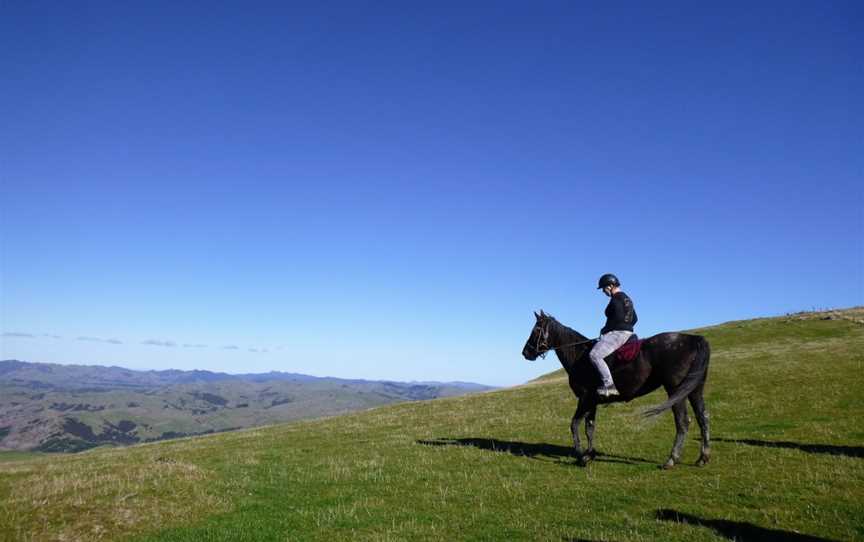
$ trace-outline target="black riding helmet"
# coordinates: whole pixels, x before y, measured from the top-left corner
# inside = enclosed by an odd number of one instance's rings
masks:
[[[600,277],[598,284],[598,288],[596,289],[601,289],[607,286],[611,286],[620,287],[620,282],[618,278],[613,274],[605,274]]]

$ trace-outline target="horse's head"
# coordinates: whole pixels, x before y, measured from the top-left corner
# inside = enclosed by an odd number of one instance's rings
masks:
[[[535,311],[536,322],[523,348],[522,354],[524,358],[530,361],[536,360],[541,355],[545,354],[550,348],[548,343],[549,337],[549,326],[553,319],[551,316],[547,315],[541,310],[539,314]]]

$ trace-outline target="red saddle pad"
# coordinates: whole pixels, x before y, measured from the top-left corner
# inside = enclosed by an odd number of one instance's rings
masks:
[[[638,339],[631,339],[614,352],[614,357],[616,365],[620,365],[628,363],[636,359],[641,351],[641,347],[644,340]]]

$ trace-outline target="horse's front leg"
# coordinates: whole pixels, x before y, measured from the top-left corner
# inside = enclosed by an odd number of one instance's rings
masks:
[[[590,458],[582,452],[579,433],[579,427],[582,419],[590,412],[597,407],[590,399],[580,399],[577,408],[571,421],[571,434],[573,439],[574,449],[574,454],[579,465],[585,466]],[[589,448],[591,444],[589,438]]]
[[[585,418],[585,432],[588,442],[588,446],[585,455],[589,460],[596,458],[597,453],[594,447],[595,418],[597,409],[595,405],[587,414]]]

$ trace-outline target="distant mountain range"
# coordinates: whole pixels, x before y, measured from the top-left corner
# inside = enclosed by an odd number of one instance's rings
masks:
[[[74,452],[106,444],[121,445],[216,432],[301,419],[333,415],[398,402],[432,399],[494,389],[484,385],[461,382],[402,382],[353,380],[277,372],[235,375],[208,371],[138,371],[115,367],[32,363],[15,360],[0,361],[0,450],[31,450],[53,452]]]

